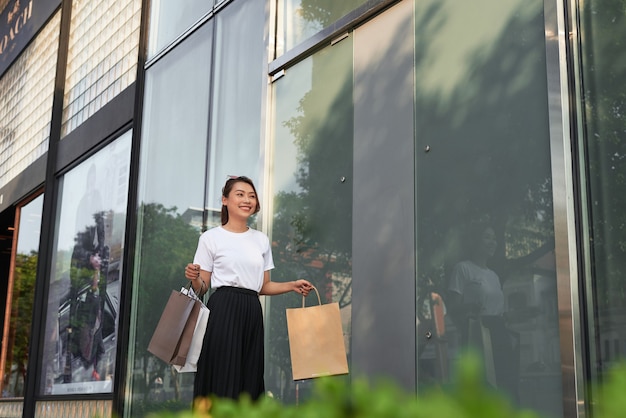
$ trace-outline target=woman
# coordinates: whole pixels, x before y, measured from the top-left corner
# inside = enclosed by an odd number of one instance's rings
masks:
[[[193,264],[187,264],[184,275],[189,279],[195,292],[200,295],[205,294],[210,285],[215,290],[207,304],[210,314],[194,384],[194,398],[212,396],[236,399],[245,392],[253,399],[258,399],[264,393],[264,346],[263,317],[258,295],[277,295],[292,291],[306,296],[313,287],[308,281],[271,282],[269,271],[274,267],[269,238],[261,232],[247,226],[248,218],[261,209],[253,182],[248,177],[235,177],[227,180],[222,192],[221,226],[206,231],[200,237]]]
[[[507,392],[513,400],[517,400],[519,356],[516,351],[514,343],[516,339],[513,333],[507,328],[505,320],[505,298],[500,279],[496,273],[488,267],[488,261],[494,256],[497,246],[496,236],[492,227],[487,224],[477,223],[470,227],[467,238],[467,242],[470,258],[455,265],[448,284],[447,305],[455,322],[461,329],[463,343],[470,344],[478,337],[470,332],[470,321],[476,321],[490,332],[491,347],[483,347],[486,351],[485,361],[492,359],[495,376],[495,386]]]

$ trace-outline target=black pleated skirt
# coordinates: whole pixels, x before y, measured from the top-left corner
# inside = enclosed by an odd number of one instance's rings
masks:
[[[211,295],[207,304],[210,313],[202,350],[198,363],[194,387],[194,398],[212,396],[237,399],[245,392],[253,399],[258,399],[264,392],[264,344],[263,319],[260,301],[257,293],[251,290],[232,287],[220,287]]]

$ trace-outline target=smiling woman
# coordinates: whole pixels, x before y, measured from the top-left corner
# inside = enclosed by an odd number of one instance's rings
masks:
[[[248,217],[260,211],[260,203],[258,200],[256,189],[252,181],[248,178],[243,176],[237,177],[229,177],[222,191],[222,211],[221,218],[224,229],[234,232],[244,232],[248,230],[247,221]]]
[[[305,295],[311,290],[311,284],[305,280],[276,283],[270,280],[270,271],[274,266],[269,238],[263,233],[249,227],[247,223],[249,218],[261,209],[255,186],[248,177],[228,177],[222,192],[221,225],[204,232],[200,237],[193,264],[188,264],[184,272],[197,294],[204,294],[210,285],[215,290],[207,304],[210,314],[194,384],[194,398],[212,395],[236,399],[245,392],[253,399],[259,398],[265,391],[264,378],[264,345],[263,316],[258,294],[277,295],[292,291]]]

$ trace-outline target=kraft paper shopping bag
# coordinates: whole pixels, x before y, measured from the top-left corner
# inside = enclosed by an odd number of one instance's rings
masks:
[[[292,367],[293,380],[307,379],[324,376],[345,374],[349,373],[346,352],[338,303],[321,304],[318,290],[314,288],[318,298],[319,306],[304,307],[304,295],[302,308],[290,308],[286,310],[287,323]]]

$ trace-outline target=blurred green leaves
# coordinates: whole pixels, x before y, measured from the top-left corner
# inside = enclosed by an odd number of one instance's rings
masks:
[[[354,379],[350,385],[343,379],[319,379],[315,381],[313,397],[298,405],[284,405],[269,396],[254,403],[246,396],[237,401],[226,399],[199,399],[194,411],[150,414],[149,418],[330,418],[517,418],[544,418],[533,411],[520,409],[484,384],[479,357],[471,352],[462,356],[459,361],[458,375],[449,387],[434,388],[417,396],[389,381],[382,380],[373,385],[363,379]],[[623,394],[626,388],[626,362],[613,368],[603,383],[598,386],[593,404],[594,418],[621,418],[626,416],[626,398]]]
[[[268,396],[255,403],[245,396],[237,401],[226,399],[205,400],[201,406],[196,408],[195,413],[188,412],[176,415],[160,414],[150,415],[150,418],[242,418],[370,418],[431,418],[435,416],[439,418],[539,418],[534,412],[516,409],[509,401],[485,386],[478,357],[470,353],[460,359],[459,370],[456,380],[450,387],[436,388],[418,396],[385,379],[373,384],[363,379],[354,379],[350,385],[340,379],[318,379],[315,383],[312,397],[299,405],[283,405],[278,401]]]

